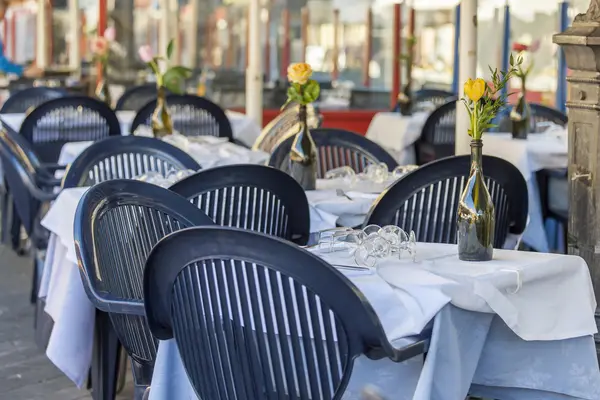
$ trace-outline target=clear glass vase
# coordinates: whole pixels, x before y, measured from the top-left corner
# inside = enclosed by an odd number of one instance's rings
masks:
[[[156,107],[152,115],[151,124],[153,134],[155,138],[161,138],[173,134],[173,126],[166,98],[166,90],[163,86],[158,88]]]
[[[288,173],[302,186],[304,190],[315,190],[317,177],[317,152],[316,147],[309,130],[307,122],[307,109],[305,105],[299,106],[299,123],[300,127],[295,136],[289,156],[289,162]]]
[[[471,145],[471,163],[470,174],[460,199],[457,212],[457,230],[459,259],[465,261],[488,261],[492,259],[495,228],[495,211],[491,197],[485,183],[482,168],[482,149],[483,145],[481,140],[472,140]]]

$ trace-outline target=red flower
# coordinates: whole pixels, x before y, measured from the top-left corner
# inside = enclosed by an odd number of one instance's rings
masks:
[[[520,52],[527,51],[529,50],[529,46],[526,45],[521,43],[514,43],[513,46],[513,51]]]

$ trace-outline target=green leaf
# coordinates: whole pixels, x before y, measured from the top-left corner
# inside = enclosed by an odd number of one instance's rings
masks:
[[[175,74],[179,75],[179,76],[184,79],[190,77],[192,72],[191,69],[183,66],[173,66],[166,72],[173,71],[172,73]]]
[[[174,49],[174,44],[175,44],[173,39],[171,39],[167,47],[167,51],[166,53],[167,59],[171,59]]]
[[[285,105],[289,104],[291,102],[303,103],[303,98],[293,85],[288,88],[287,92],[288,100],[287,100]]]
[[[163,83],[166,88],[170,91],[177,94],[183,94],[183,81],[186,76],[181,74],[183,73],[176,68],[178,67],[173,67],[166,71],[163,77]]]
[[[316,100],[319,96],[320,92],[320,87],[318,83],[314,80],[309,80],[307,84],[305,85],[303,93],[303,99],[306,104],[316,101]]]

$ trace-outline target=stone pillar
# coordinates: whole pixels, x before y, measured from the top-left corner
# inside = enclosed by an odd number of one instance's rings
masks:
[[[568,245],[569,253],[581,256],[589,266],[596,298],[600,302],[600,132],[600,0],[592,0],[587,13],[578,15],[571,26],[564,32],[554,35],[553,41],[561,47],[565,54],[566,62],[571,74],[567,79],[568,84],[567,95],[569,150],[568,177],[569,185],[569,204]],[[596,335],[596,344],[597,352],[600,356],[600,338]],[[600,321],[600,314],[598,308],[595,313],[597,325]]]

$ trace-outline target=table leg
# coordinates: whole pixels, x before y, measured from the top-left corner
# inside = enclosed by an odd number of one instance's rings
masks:
[[[119,359],[119,355],[121,348],[116,334],[113,328],[110,318],[106,312],[96,311],[94,341],[91,370],[92,396],[94,400],[115,400]]]

